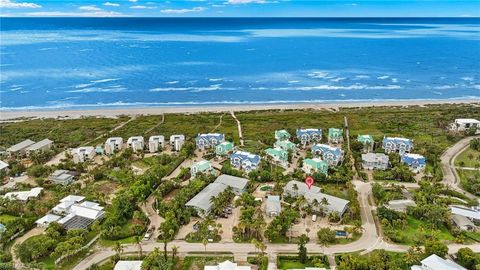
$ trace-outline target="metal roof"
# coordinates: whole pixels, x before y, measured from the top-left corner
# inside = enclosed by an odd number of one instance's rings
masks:
[[[19,151],[25,149],[30,146],[34,144],[35,144],[35,142],[29,139],[28,139],[12,146],[7,149],[8,152],[14,152]]]
[[[267,197],[266,208],[266,212],[269,213],[275,212],[276,213],[280,213],[281,211],[281,209],[280,196],[269,196]]]
[[[224,174],[222,175],[218,176],[214,183],[225,184],[223,185],[229,186],[235,189],[241,190],[245,189],[248,184],[248,179],[234,176]]]
[[[49,139],[44,139],[28,147],[26,150],[31,151],[35,151],[43,147],[53,143],[53,141]]]

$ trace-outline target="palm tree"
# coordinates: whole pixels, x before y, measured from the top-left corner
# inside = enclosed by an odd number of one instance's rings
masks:
[[[113,249],[116,253],[116,254],[118,257],[119,259],[121,256],[122,251],[123,253],[123,247],[119,241],[118,241],[114,243],[116,244],[115,245]]]
[[[139,257],[142,258],[143,254],[142,245],[141,246],[142,238],[140,236],[136,235],[134,238],[134,241],[138,248],[139,253]]]

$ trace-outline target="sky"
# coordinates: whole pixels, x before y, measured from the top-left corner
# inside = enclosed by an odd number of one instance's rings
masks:
[[[381,1],[359,0],[228,0],[107,0],[92,0],[0,0],[0,16],[8,17],[480,17],[480,0],[459,1],[445,0],[389,0]]]

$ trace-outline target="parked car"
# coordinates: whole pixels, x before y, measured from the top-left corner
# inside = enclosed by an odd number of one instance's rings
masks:
[[[146,241],[150,239],[151,237],[151,233],[149,232],[147,232],[144,236],[143,240]]]
[[[315,215],[312,215],[312,221],[315,222],[316,222],[317,218],[317,215],[313,214]]]

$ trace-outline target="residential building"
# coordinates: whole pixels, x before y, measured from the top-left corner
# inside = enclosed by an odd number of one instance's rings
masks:
[[[4,170],[8,170],[9,164],[1,160],[0,161],[0,171]]]
[[[472,129],[479,130],[480,128],[480,121],[475,119],[455,119],[453,126],[453,128],[457,131],[464,131]]]
[[[104,153],[104,150],[101,145],[97,145],[95,149],[96,154],[101,155],[105,154]]]
[[[319,158],[315,158],[311,159],[308,158],[303,161],[303,166],[302,168],[305,173],[309,174],[318,172],[322,173],[326,175],[328,174],[328,164],[324,161]]]
[[[389,163],[389,157],[386,155],[382,153],[367,153],[361,155],[362,159],[362,165],[364,169],[371,170],[384,170],[388,169]]]
[[[4,198],[6,198],[10,200],[17,200],[26,202],[32,198],[36,198],[40,195],[43,190],[43,188],[41,187],[35,187],[28,191],[23,191],[9,192],[4,195]]]
[[[88,201],[84,201],[85,197],[81,196],[74,195],[70,195],[60,200],[59,204],[52,209],[50,215],[55,215],[48,218],[47,217],[37,220],[37,224],[45,226],[48,221],[54,219],[54,216],[60,216],[60,219],[54,220],[68,230],[73,229],[86,229],[94,222],[104,217],[105,213],[102,206],[95,202]]]
[[[248,153],[250,152],[239,151],[235,151],[234,153],[230,155],[230,162],[232,166],[238,169],[241,169],[248,172],[257,169],[260,163],[261,159],[259,155]]]
[[[266,206],[266,212],[267,216],[272,217],[277,216],[281,211],[281,207],[280,196],[274,196],[270,195],[267,197]]]
[[[279,140],[274,143],[274,147],[282,149],[286,151],[295,151],[296,149],[296,145],[288,140]]]
[[[216,133],[210,133],[206,134],[199,134],[196,138],[196,145],[197,149],[203,150],[209,148],[213,148],[225,141],[225,137],[224,134]]]
[[[332,166],[336,166],[343,161],[343,154],[344,154],[342,149],[338,147],[334,147],[324,144],[315,144],[312,148],[311,150],[313,155],[317,157],[321,157],[328,165]]]
[[[451,217],[453,222],[456,226],[458,228],[463,231],[476,231],[476,225],[468,218],[464,216],[458,215],[453,214]]]
[[[280,148],[269,148],[265,150],[268,156],[270,156],[274,162],[276,162],[282,166],[283,167],[288,167],[288,153],[287,151]]]
[[[374,144],[374,140],[372,136],[370,135],[358,135],[356,140],[364,145],[364,152],[368,152],[373,151]]]
[[[144,139],[142,136],[134,136],[127,139],[127,146],[133,150],[135,152],[141,152],[143,151],[145,146]]]
[[[480,221],[480,212],[478,209],[474,208],[470,208],[462,206],[451,205],[450,207],[451,209],[451,214],[454,215],[458,215],[466,217],[473,221]]]
[[[35,221],[38,227],[46,228],[47,227],[53,222],[58,222],[62,217],[58,215],[50,214],[48,214]]]
[[[251,266],[239,266],[235,263],[232,262],[228,260],[213,266],[204,265],[204,270],[251,270]]]
[[[112,270],[141,270],[141,268],[143,261],[137,261],[139,260],[131,261],[123,261],[121,260],[116,263],[114,269]]]
[[[105,149],[105,154],[110,155],[114,154],[121,150],[123,147],[123,138],[119,137],[113,137],[107,139],[104,147]]]
[[[399,212],[403,212],[405,213],[408,207],[415,207],[416,205],[415,201],[414,201],[410,199],[401,199],[397,200],[393,200],[389,201],[386,207],[392,210]]]
[[[343,141],[343,129],[333,128],[329,128],[328,138],[328,142],[334,144],[342,143]]]
[[[48,177],[48,181],[49,180],[56,184],[67,185],[74,181],[74,179],[76,175],[76,173],[71,171],[65,170],[56,170]]]
[[[81,147],[73,149],[71,152],[71,153],[73,157],[73,162],[76,163],[81,163],[85,162],[89,160],[93,160],[96,154],[95,148],[91,146],[84,146],[86,147]]]
[[[72,205],[74,204],[83,202],[85,198],[84,196],[74,195],[69,195],[60,200],[59,204],[57,204],[53,209],[52,207],[52,212],[57,214],[59,215],[63,215],[67,213]]]
[[[25,149],[27,156],[31,154],[32,153],[40,151],[46,151],[50,150],[54,142],[48,139],[45,139],[31,145]]]
[[[187,207],[191,207],[196,210],[198,215],[202,217],[206,217],[210,212],[212,205],[212,197],[216,197],[216,196],[224,191],[229,187],[231,187],[234,193],[238,195],[242,194],[246,189],[248,184],[248,180],[244,178],[237,177],[226,175],[220,175],[214,182],[210,184],[188,202],[186,204]]]
[[[30,146],[34,144],[35,144],[35,142],[31,140],[27,139],[19,143],[9,147],[10,148],[7,148],[6,152],[8,156],[22,156],[26,155],[26,149]]]
[[[233,143],[226,141],[217,145],[215,149],[217,157],[218,156],[224,156],[226,155],[233,150],[234,146]]]
[[[157,152],[162,149],[165,145],[165,140],[164,136],[160,135],[154,135],[156,136],[151,136],[149,137],[149,141],[148,148],[150,153],[153,153]]]
[[[412,266],[411,265],[411,270],[467,270],[467,269],[461,266],[450,260],[446,260],[442,258],[435,254],[433,254],[421,261],[421,266],[416,265]]]
[[[298,139],[301,143],[303,145],[305,145],[309,143],[316,143],[321,141],[322,137],[322,129],[318,128],[310,128],[306,129],[297,129],[296,131],[296,135]]]
[[[406,153],[401,156],[401,159],[402,163],[406,164],[413,172],[418,172],[422,171],[425,167],[426,163],[426,159],[422,156],[423,155]]]
[[[386,153],[398,153],[401,155],[405,154],[403,153],[408,153],[413,150],[413,141],[409,139],[405,138],[395,137],[384,137],[382,144],[382,148],[384,149]]]
[[[278,141],[289,140],[291,137],[290,133],[284,129],[280,130],[276,130],[275,133],[275,139]]]
[[[192,178],[195,178],[198,173],[216,175],[216,172],[212,165],[210,161],[204,160],[197,162],[192,165],[190,170]]]
[[[172,147],[174,151],[179,152],[181,149],[185,141],[185,136],[180,134],[175,134],[177,135],[171,135],[169,140],[170,144]]]
[[[315,210],[318,211],[323,207],[323,208],[327,213],[336,212],[343,216],[347,208],[349,201],[336,197],[326,194],[322,193],[320,188],[315,186],[308,187],[305,183],[293,180],[288,182],[284,189],[284,194],[286,194],[293,197],[304,196],[306,200],[310,203]],[[323,205],[322,201],[326,201],[328,203]]]

